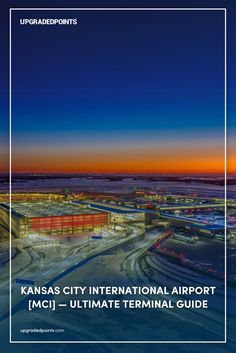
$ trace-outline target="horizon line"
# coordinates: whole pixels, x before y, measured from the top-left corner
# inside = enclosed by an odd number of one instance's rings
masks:
[[[216,174],[220,175],[224,175],[224,171],[215,171],[205,172],[207,171],[199,172],[201,171],[195,172],[196,171],[188,172],[167,172],[169,171],[163,172],[144,172],[120,171],[113,172],[111,171],[77,171],[79,172],[61,171],[19,171],[13,172],[13,170],[11,174],[58,174],[56,175],[65,174],[69,174],[73,175],[80,174],[100,174],[121,175],[154,175],[152,174],[161,175],[194,175],[192,174],[199,175],[205,174],[209,175]],[[0,174],[9,174],[10,176],[10,171],[0,171]],[[227,172],[227,175],[232,174],[236,174],[236,169],[235,171],[231,171]]]

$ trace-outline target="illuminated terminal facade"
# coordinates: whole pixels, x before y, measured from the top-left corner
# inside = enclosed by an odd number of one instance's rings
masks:
[[[90,208],[69,203],[63,202],[12,202],[11,215],[12,234],[21,237],[27,237],[31,234],[61,235],[66,234],[73,234],[91,231],[108,226],[109,222],[109,212],[94,210]],[[0,204],[0,209],[2,226],[8,228],[9,220],[9,204],[7,203]]]
[[[88,207],[92,209],[101,211],[105,212],[109,212],[110,216],[110,219],[112,223],[127,223],[132,222],[132,223],[136,222],[140,223],[147,223],[148,213],[148,211],[143,209],[138,209],[133,207],[129,207],[112,203],[99,202],[91,201],[73,201],[73,204],[84,206]],[[150,212],[153,214],[153,211]]]

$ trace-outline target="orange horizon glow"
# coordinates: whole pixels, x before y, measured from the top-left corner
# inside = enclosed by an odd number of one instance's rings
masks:
[[[34,161],[29,161],[29,163],[16,164],[12,163],[12,173],[45,173],[80,174],[94,174],[98,173],[117,174],[121,173],[126,174],[223,174],[225,171],[224,164],[224,160],[219,158],[219,161],[206,161],[204,164],[202,161],[194,162],[192,160],[177,162],[171,165],[167,163],[160,163],[155,165],[149,162],[144,163],[140,166],[139,164],[131,164],[128,162],[115,166],[114,163],[94,163],[86,168],[73,163],[72,164],[68,161],[63,163],[59,163],[49,159],[46,163],[40,165]],[[227,160],[227,174],[236,174],[236,160],[232,158]],[[9,172],[9,168],[1,168],[0,172],[5,173]],[[9,164],[6,162],[5,166]]]
[[[183,143],[173,145],[167,144],[137,146],[129,146],[129,148],[123,145],[119,146],[99,146],[90,148],[87,146],[48,146],[34,146],[30,145],[18,148],[13,148],[11,161],[12,167],[12,173],[68,173],[73,174],[80,173],[84,174],[89,173],[101,173],[114,174],[118,173],[129,174],[199,174],[223,174],[225,169],[224,152],[224,146],[216,141],[204,143],[199,142],[186,145]],[[233,146],[229,146],[227,160],[227,173],[236,173],[236,157],[233,151]],[[9,155],[5,152],[0,154],[1,161],[0,172],[9,172]]]
[[[30,154],[21,159],[20,155],[12,157],[12,173],[69,173],[73,174],[80,173],[114,173],[155,174],[175,174],[212,173],[216,174],[224,173],[225,168],[224,157],[223,153],[218,151],[205,152],[201,151],[187,151],[184,154],[183,151],[170,153],[146,153],[139,151],[135,153],[127,152],[125,156],[118,152],[106,153],[101,155],[97,152],[84,154],[76,153],[64,153],[62,151],[56,155],[52,153],[34,155],[33,158]],[[227,161],[227,173],[236,173],[236,159],[230,156]]]

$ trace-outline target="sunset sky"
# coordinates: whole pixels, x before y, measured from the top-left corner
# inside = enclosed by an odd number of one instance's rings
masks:
[[[19,19],[23,13],[13,14],[12,69],[12,169],[16,172],[45,172],[176,173],[223,172],[224,168],[224,13],[220,11],[148,11],[144,12],[128,11],[109,11],[105,12],[84,11],[60,13],[61,17],[78,18],[79,25],[67,27],[41,26],[19,26]],[[27,17],[58,17],[58,12],[27,12]]]

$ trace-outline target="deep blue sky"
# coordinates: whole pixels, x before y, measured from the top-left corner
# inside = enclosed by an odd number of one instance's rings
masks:
[[[122,139],[124,146],[130,147],[141,139],[145,146],[151,141],[152,147],[155,140],[162,140],[171,136],[170,145],[178,144],[179,140],[188,139],[190,147],[198,141],[199,145],[213,141],[212,149],[217,139],[221,145],[223,141],[224,77],[224,16],[222,11],[173,11],[139,13],[135,11],[129,12],[67,12],[60,16],[77,17],[79,21],[79,26],[69,27],[21,27],[17,22],[18,13],[13,15],[13,64],[12,68],[13,80],[13,138],[14,146],[23,152],[31,147],[36,149],[46,145],[50,148],[65,147],[69,140],[85,140],[95,147],[101,145],[101,139],[110,141],[104,148],[110,148]],[[234,143],[236,122],[233,117],[235,110],[232,99],[235,85],[235,70],[232,64],[235,53],[231,37],[234,14],[231,7],[228,16],[229,29],[228,42],[228,68],[230,75],[228,82],[228,107],[229,145]],[[6,117],[2,122],[2,141],[6,142],[7,132],[7,71],[4,72],[2,109]],[[209,1],[199,2],[187,1],[180,6],[195,6],[224,7],[233,1]],[[145,7],[152,6],[176,6],[177,1],[155,2],[145,3]],[[57,6],[84,6],[79,2],[64,2],[58,1]],[[27,12],[27,17],[40,17],[40,12]],[[58,17],[58,12],[53,13],[43,12],[44,17]],[[55,2],[44,1],[39,6],[56,6]],[[99,2],[100,6],[111,6],[111,2]],[[76,148],[88,148],[82,143],[77,143]],[[139,6],[140,1],[135,1],[135,7]],[[97,6],[97,2],[91,2],[91,6]],[[18,2],[12,2],[12,7],[16,6]],[[4,31],[7,31],[6,17]],[[25,2],[22,7],[30,6]]]
[[[79,26],[71,27],[21,27],[18,22],[19,17],[26,16],[26,12],[13,14],[13,87],[14,131],[27,131],[36,132],[58,129],[64,131],[95,129],[109,131],[120,129],[134,130],[153,129],[194,129],[198,127],[223,129],[224,55],[224,13],[217,11],[204,11],[127,12],[94,12],[64,12],[63,16],[78,17]],[[58,17],[58,12],[39,12],[27,12],[27,17]]]

